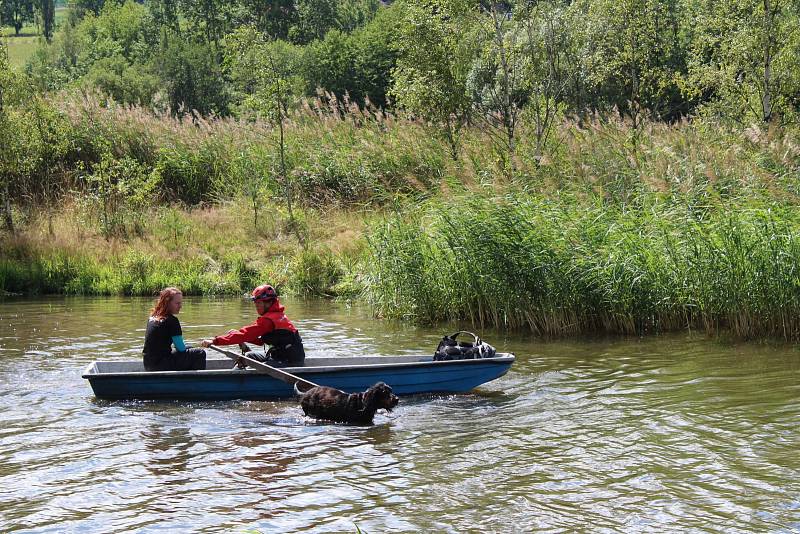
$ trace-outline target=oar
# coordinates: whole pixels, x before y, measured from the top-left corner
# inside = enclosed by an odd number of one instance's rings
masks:
[[[309,388],[318,386],[318,384],[312,382],[280,369],[271,366],[248,357],[221,348],[214,345],[209,345],[210,348],[223,354],[236,361],[242,360],[250,366],[291,385],[300,384]]]

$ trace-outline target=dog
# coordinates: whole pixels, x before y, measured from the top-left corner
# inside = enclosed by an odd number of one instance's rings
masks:
[[[338,422],[353,424],[367,425],[372,424],[375,413],[380,409],[384,409],[389,413],[398,404],[399,398],[393,394],[392,388],[383,382],[378,382],[364,392],[350,394],[334,388],[323,386],[314,387],[304,392],[300,391],[295,383],[295,392],[301,396],[300,403],[306,416]]]

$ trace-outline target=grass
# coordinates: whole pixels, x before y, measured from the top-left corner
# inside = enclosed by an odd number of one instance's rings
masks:
[[[275,178],[274,129],[269,124],[232,119],[157,116],[143,109],[63,93],[55,103],[63,120],[57,130],[67,149],[52,175],[60,187],[37,188],[35,176],[20,182],[27,198],[40,199],[54,189],[61,193],[44,201],[55,207],[52,235],[40,211],[17,204],[18,235],[0,237],[0,291],[28,293],[151,294],[165,285],[178,285],[188,293],[234,294],[265,280],[296,293],[367,298],[379,315],[426,323],[448,320],[526,330],[548,336],[604,332],[639,334],[689,328],[712,332],[729,331],[738,337],[800,339],[799,215],[800,130],[792,129],[733,128],[707,122],[647,123],[637,131],[621,116],[562,118],[543,158],[535,157],[534,143],[523,122],[511,177],[480,128],[466,130],[458,162],[426,125],[375,110],[345,108],[327,98],[309,101],[293,114],[286,127],[296,214],[305,244],[299,244],[289,226],[282,185]],[[97,168],[115,192],[105,220]]]
[[[238,294],[267,280],[284,291],[300,294],[335,296],[344,293],[351,294],[352,262],[347,258],[360,257],[364,245],[360,228],[369,216],[337,211],[307,212],[308,236],[315,245],[302,248],[287,231],[284,224],[275,217],[265,217],[256,228],[241,204],[232,202],[217,206],[187,211],[165,208],[153,210],[146,219],[141,235],[125,238],[113,237],[106,239],[99,233],[91,215],[78,202],[66,207],[54,218],[52,236],[44,218],[28,221],[23,231],[12,237],[6,236],[3,241],[3,253],[0,257],[0,288],[6,292],[28,294],[152,295],[166,285],[178,285],[188,294]],[[173,232],[176,226],[182,227],[178,233]],[[349,236],[343,243],[341,236]]]
[[[379,314],[425,323],[449,320],[470,322],[474,325],[526,329],[539,335],[556,336],[600,332],[638,334],[693,328],[715,333],[726,329],[739,338],[777,337],[800,340],[800,217],[794,209],[787,210],[778,205],[758,208],[731,205],[728,210],[698,215],[683,205],[651,197],[651,203],[628,209],[538,198],[460,198],[457,207],[437,200],[411,212],[389,218],[375,229],[370,239],[372,257],[366,291]]]
[[[21,30],[19,36],[15,35],[14,29],[10,27],[6,27],[0,28],[0,38],[5,38],[8,46],[9,61],[12,67],[16,67],[20,68],[24,66],[28,59],[32,56],[42,39],[39,28],[35,25],[31,24],[25,24]],[[55,12],[55,22],[56,28],[64,21],[67,15],[68,8],[64,7],[56,7]]]

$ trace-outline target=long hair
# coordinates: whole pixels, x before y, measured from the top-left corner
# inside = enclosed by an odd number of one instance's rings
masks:
[[[163,320],[168,314],[168,306],[176,294],[183,294],[178,288],[172,287],[167,287],[160,291],[159,297],[154,306],[150,312],[150,315],[157,320]]]

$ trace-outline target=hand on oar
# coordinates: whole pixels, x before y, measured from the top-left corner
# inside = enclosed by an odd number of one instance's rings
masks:
[[[317,384],[280,369],[271,366],[265,363],[254,360],[245,356],[239,355],[234,352],[223,349],[212,344],[208,344],[208,348],[210,348],[225,355],[235,361],[243,361],[249,366],[257,370],[265,373],[277,379],[285,382],[291,385],[300,384],[307,389],[319,386]]]

